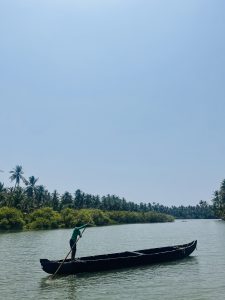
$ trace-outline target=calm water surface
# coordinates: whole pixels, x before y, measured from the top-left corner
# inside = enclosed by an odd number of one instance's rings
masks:
[[[68,243],[72,230],[60,230],[6,233],[0,233],[0,298],[5,300],[14,299],[86,299],[95,300],[106,299],[167,299],[192,300],[224,299],[225,291],[225,222],[218,220],[193,220],[183,221],[179,220],[173,223],[143,224],[100,227],[87,229],[82,238],[78,243],[77,256],[133,250],[184,243],[198,239],[198,249],[188,258],[181,261],[108,272],[77,275],[65,276],[50,280],[47,274],[43,272],[39,263],[40,258],[58,259],[65,257],[69,249]]]

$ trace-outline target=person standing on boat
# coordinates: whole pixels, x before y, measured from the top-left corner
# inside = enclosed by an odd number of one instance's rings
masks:
[[[77,237],[79,236],[81,239],[82,235],[82,234],[80,230],[87,227],[90,224],[86,223],[88,224],[85,224],[79,227],[77,225],[74,229],[70,240],[71,256],[71,260],[74,260],[75,259],[76,249]]]

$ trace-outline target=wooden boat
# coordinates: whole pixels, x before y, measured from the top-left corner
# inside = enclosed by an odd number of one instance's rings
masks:
[[[197,244],[197,240],[190,243],[181,245],[171,246],[166,247],[124,252],[111,254],[81,257],[75,260],[67,259],[63,264],[59,270],[57,274],[73,274],[85,272],[95,272],[114,269],[123,268],[164,262],[182,259],[190,255],[196,248]],[[40,259],[40,262],[44,271],[50,274],[54,274],[62,262],[62,260],[51,261],[47,259]]]

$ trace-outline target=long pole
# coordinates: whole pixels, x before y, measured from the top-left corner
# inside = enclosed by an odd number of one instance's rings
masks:
[[[57,269],[54,274],[49,277],[52,279],[53,279],[60,269],[67,258],[73,249],[73,248],[77,243],[80,238],[80,235],[78,238],[71,249],[70,250],[62,262]],[[86,228],[87,227],[85,227],[82,232],[81,235],[82,235]]]

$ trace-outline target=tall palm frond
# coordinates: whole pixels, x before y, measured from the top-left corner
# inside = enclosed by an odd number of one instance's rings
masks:
[[[35,185],[39,178],[35,178],[34,176],[30,176],[28,180],[27,182],[26,180],[26,186],[27,186],[25,190],[26,193],[28,197],[33,197],[37,189],[37,187]]]
[[[5,191],[6,189],[4,187],[4,183],[0,182],[0,193]]]
[[[19,186],[21,179],[26,185],[27,181],[23,175],[24,173],[22,169],[22,166],[17,165],[13,170],[9,172],[9,173],[13,174],[10,177],[10,179],[11,181],[15,181],[15,187],[18,186]]]

